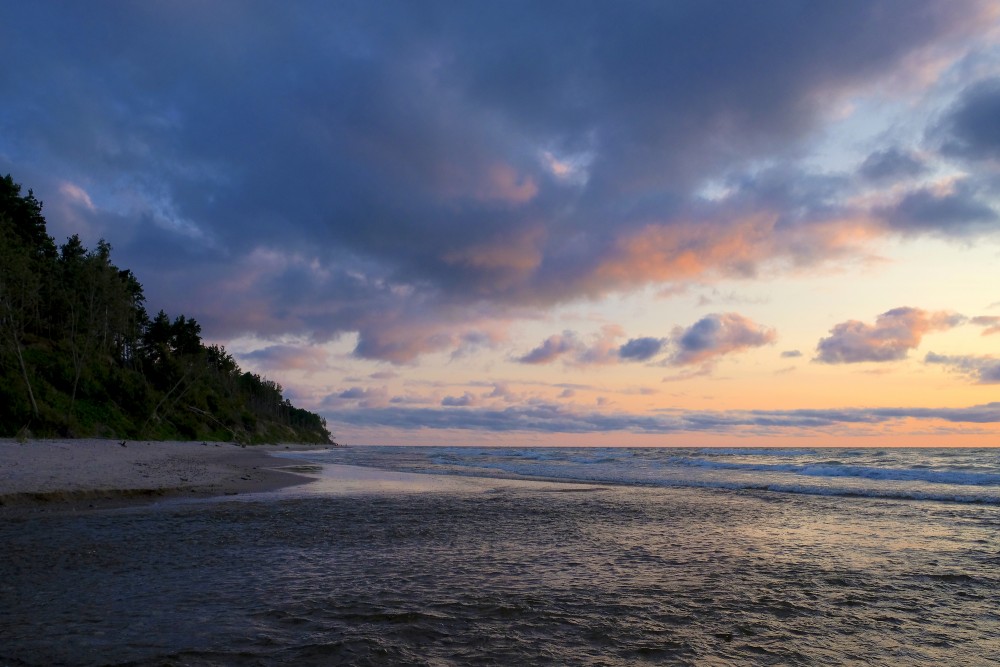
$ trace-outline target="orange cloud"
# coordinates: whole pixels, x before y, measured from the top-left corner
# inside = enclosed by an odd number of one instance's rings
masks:
[[[500,200],[512,203],[524,203],[534,198],[538,192],[538,187],[533,178],[521,174],[508,164],[500,163],[495,163],[488,168],[485,179],[476,191],[479,198],[490,200]]]
[[[594,287],[621,286],[653,282],[671,282],[697,277],[730,276],[745,277],[754,275],[761,267],[785,260],[796,266],[814,267],[819,261],[860,253],[871,240],[886,233],[879,224],[866,215],[853,215],[795,225],[782,224],[780,213],[765,211],[735,219],[701,220],[683,223],[651,224],[620,239],[607,257],[594,271]]]
[[[749,218],[735,224],[707,221],[665,225],[653,224],[620,239],[610,256],[595,270],[595,279],[603,283],[630,284],[652,281],[669,281],[692,277],[712,271],[727,273],[748,273],[765,254],[775,222],[775,216],[764,214]]]
[[[488,242],[445,252],[442,256],[442,260],[449,265],[490,272],[493,279],[489,283],[489,291],[501,291],[516,285],[541,264],[544,255],[540,247],[544,234],[544,230],[537,228],[518,232],[509,232],[502,238],[494,239]]]
[[[950,329],[966,320],[961,315],[942,311],[932,313],[918,308],[900,307],[886,312],[878,316],[874,324],[851,320],[838,324],[831,329],[829,337],[821,339],[817,346],[817,361],[830,364],[891,361],[904,359],[909,351],[919,346],[923,336],[929,332]]]
[[[437,189],[443,196],[453,199],[470,199],[475,201],[513,204],[523,204],[535,198],[539,191],[536,181],[529,175],[522,173],[506,162],[494,162],[484,165],[466,165],[450,164],[439,166],[436,170]]]

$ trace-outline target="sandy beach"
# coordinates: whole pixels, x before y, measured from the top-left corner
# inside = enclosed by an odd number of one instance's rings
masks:
[[[584,485],[417,474],[348,465],[326,465],[321,475],[317,466],[296,458],[281,458],[280,453],[327,450],[328,446],[301,444],[259,445],[244,447],[231,443],[163,441],[126,441],[97,439],[33,440],[22,443],[6,438],[0,441],[0,516],[57,511],[75,512],[146,503],[168,498],[198,498],[259,493],[310,483],[311,493],[347,496],[378,494],[440,492],[483,492],[501,488],[590,488]]]
[[[72,511],[120,505],[178,496],[191,497],[256,493],[308,482],[312,479],[281,468],[294,467],[294,462],[271,457],[268,452],[326,448],[314,445],[263,445],[244,447],[230,443],[195,442],[131,441],[89,439],[69,440],[31,440],[23,443],[3,438],[0,442],[0,512],[45,511],[55,509]]]

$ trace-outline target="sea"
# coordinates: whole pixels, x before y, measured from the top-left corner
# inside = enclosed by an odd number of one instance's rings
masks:
[[[0,519],[0,665],[972,665],[1000,664],[1000,449],[914,449],[342,447],[321,452],[289,452],[283,457],[292,469],[308,470],[320,481],[274,493],[76,513],[58,512]],[[476,485],[378,486],[338,494],[336,477],[323,478],[339,464],[421,479],[478,480]]]

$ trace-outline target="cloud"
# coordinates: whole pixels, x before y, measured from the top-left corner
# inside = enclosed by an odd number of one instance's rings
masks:
[[[985,336],[1000,333],[1000,316],[978,316],[970,319],[970,322],[975,325],[985,327],[981,334]]]
[[[997,223],[1000,218],[997,213],[967,181],[959,181],[947,192],[943,193],[931,188],[922,188],[909,193],[894,205],[878,209],[878,213],[884,218],[891,229],[906,233],[921,232],[934,232],[946,235],[966,235],[978,231],[1000,228]]]
[[[859,171],[864,177],[872,181],[882,183],[893,181],[910,179],[928,172],[928,166],[911,152],[893,147],[877,151],[869,155],[861,165]]]
[[[755,347],[759,347],[773,343],[777,337],[775,330],[755,323],[751,320],[737,313],[709,314],[686,329],[677,329],[671,337],[676,350],[669,360],[670,365],[681,366],[710,362],[717,357]]]
[[[540,345],[517,359],[520,363],[540,365],[552,363],[564,354],[579,349],[580,345],[575,336],[572,332],[568,331],[561,334],[553,335],[548,338]]]
[[[364,388],[359,386],[353,386],[339,393],[328,396],[323,402],[326,407],[332,407],[341,410],[345,404],[355,403],[362,408],[369,409],[383,409],[390,404],[387,388],[383,387]]]
[[[305,347],[286,345],[273,345],[261,349],[237,355],[240,360],[244,360],[259,368],[267,370],[299,370],[312,371],[321,370],[325,367],[327,355],[323,350],[315,347]]]
[[[346,390],[337,395],[337,398],[348,400],[360,399],[365,397],[368,391],[360,387],[353,387]]]
[[[576,333],[569,331],[548,337],[541,345],[515,360],[521,363],[534,364],[549,364],[560,358],[571,365],[584,366],[601,365],[617,363],[620,359],[617,340],[625,335],[618,325],[606,325],[586,343]]]
[[[918,308],[903,307],[890,310],[878,316],[873,325],[854,320],[835,325],[830,331],[830,336],[819,340],[816,361],[830,364],[895,361],[906,358],[908,351],[919,346],[923,336],[930,332],[947,330],[962,323],[965,318],[954,313],[944,312],[929,312]]]
[[[593,336],[589,344],[581,348],[575,358],[575,363],[582,366],[615,364],[620,361],[618,340],[626,335],[619,325],[606,325],[601,328],[600,332]]]
[[[0,39],[11,63],[30,63],[30,77],[19,66],[1,70],[0,169],[17,173],[41,195],[65,201],[49,222],[60,232],[85,222],[89,234],[109,237],[123,266],[139,266],[150,300],[197,318],[212,337],[295,335],[320,341],[357,333],[356,356],[405,364],[426,354],[468,348],[479,335],[495,345],[511,316],[532,317],[552,305],[654,283],[750,276],[779,259],[803,267],[851,253],[877,231],[864,212],[842,204],[850,179],[812,176],[787,159],[825,122],[836,103],[918,66],[950,43],[972,43],[989,29],[989,3],[838,2],[802,8],[794,4],[728,2],[721,5],[693,1],[615,6],[600,2],[403,4],[305,2],[288,12],[266,2],[192,6],[152,3],[117,5],[14,3],[0,28]],[[894,231],[930,232],[936,223],[969,232],[992,226],[980,193],[969,191],[946,201],[911,200],[891,217]],[[956,152],[988,151],[991,88],[965,94],[946,125]],[[693,196],[706,180],[735,175],[734,196],[713,204]],[[867,166],[870,174],[891,172],[888,153]],[[45,25],[44,32],[17,30],[23,25]],[[780,162],[768,176],[759,164]]]
[[[946,153],[974,160],[988,159],[993,160],[1000,158],[1000,84],[1000,78],[990,78],[979,82],[966,88],[961,97],[950,110],[938,131],[945,136],[943,149]]]
[[[875,425],[903,420],[940,421],[958,424],[1000,424],[1000,401],[963,408],[909,408],[905,407],[773,410],[694,411],[647,415],[607,412],[581,412],[560,404],[545,403],[500,409],[459,407],[444,409],[392,407],[378,410],[348,410],[326,415],[331,422],[369,427],[380,426],[407,429],[435,428],[495,432],[591,433],[620,431],[634,433],[665,434],[689,432],[783,434],[820,431],[844,433],[843,427]]]
[[[671,336],[666,338],[647,337],[633,338],[620,345],[616,342],[625,335],[621,328],[615,325],[606,326],[586,344],[573,332],[569,331],[548,337],[541,345],[515,360],[527,364],[548,364],[560,359],[572,365],[587,366],[651,360],[669,348],[675,348],[667,361],[670,365],[679,366],[708,363],[721,356],[772,343],[776,340],[776,333],[773,329],[761,326],[736,313],[710,314],[687,329],[675,328]]]
[[[419,356],[434,352],[451,350],[453,358],[461,357],[471,350],[496,345],[506,338],[504,321],[486,314],[477,322],[473,309],[454,310],[443,308],[420,311],[421,298],[412,298],[408,304],[391,306],[381,311],[359,311],[353,308],[348,311],[354,318],[354,327],[358,332],[358,339],[353,355],[362,358],[388,361],[395,364],[411,363]],[[395,295],[390,295],[389,300],[396,302]]]
[[[942,364],[951,370],[972,377],[978,384],[995,384],[1000,383],[1000,359],[988,356],[959,355],[955,356],[941,355],[929,351],[925,358],[925,363],[932,364]]]
[[[649,337],[644,337],[629,340],[618,349],[619,357],[625,360],[646,361],[658,355],[664,347],[665,339]]]
[[[666,376],[662,378],[661,382],[667,383],[678,382],[684,382],[691,379],[699,377],[703,377],[711,375],[713,369],[708,363],[698,368],[692,369],[686,369],[674,375]]]
[[[783,358],[797,358],[803,356],[800,350],[787,350],[786,351],[782,351],[780,356]]]
[[[457,397],[453,396],[447,396],[441,400],[441,405],[447,407],[464,407],[477,405],[479,401],[477,397],[469,392],[465,392],[462,396]]]
[[[249,256],[217,264],[208,277],[187,270],[182,266],[163,269],[171,281],[146,292],[153,303],[193,300],[207,311],[203,325],[218,337],[237,337],[249,326],[262,337],[276,338],[292,330],[301,338],[320,343],[336,339],[345,332],[356,332],[355,357],[383,360],[396,364],[409,364],[422,355],[446,350],[460,355],[466,351],[496,345],[505,340],[509,322],[504,309],[488,302],[473,304],[443,302],[435,290],[420,291],[407,284],[381,279],[357,270],[348,258],[343,264],[330,268],[303,254],[256,248]]]
[[[512,391],[506,383],[502,382],[494,382],[492,391],[486,395],[487,398],[500,399],[509,402],[513,402],[518,399],[518,395]]]
[[[81,187],[73,183],[65,182],[59,186],[59,193],[65,197],[69,202],[82,207],[88,211],[92,212],[97,211],[89,194]]]

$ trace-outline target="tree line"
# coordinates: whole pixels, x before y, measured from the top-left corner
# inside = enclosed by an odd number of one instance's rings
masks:
[[[330,435],[324,418],[292,405],[276,382],[242,370],[224,347],[203,344],[199,322],[183,315],[172,318],[162,310],[149,317],[142,286],[131,270],[118,268],[111,260],[111,245],[103,240],[89,250],[75,234],[60,246],[48,235],[41,203],[8,175],[0,180],[0,436],[110,437],[128,439],[199,439],[243,442],[330,442]]]

